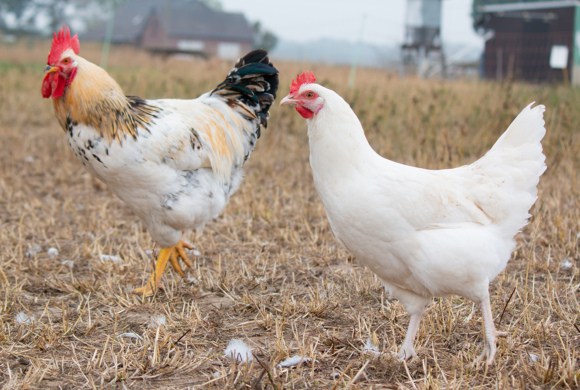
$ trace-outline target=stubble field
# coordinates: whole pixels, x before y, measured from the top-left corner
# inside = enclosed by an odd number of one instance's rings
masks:
[[[546,136],[543,142],[548,167],[539,184],[539,194],[529,225],[518,236],[518,245],[507,268],[491,285],[492,308],[497,329],[509,332],[509,338],[500,340],[494,366],[473,363],[484,347],[480,310],[472,302],[460,298],[434,299],[424,316],[416,341],[417,358],[401,364],[393,356],[403,339],[409,319],[401,305],[384,294],[378,279],[336,243],[312,182],[305,122],[294,110],[274,104],[269,124],[245,168],[246,179],[221,216],[198,234],[187,233],[186,239],[197,247],[187,281],[168,269],[164,277],[165,290],[150,299],[129,292],[147,281],[157,249],[143,226],[103,184],[93,179],[75,159],[53,115],[51,103],[39,95],[49,41],[0,47],[0,384],[3,388],[204,389],[351,389],[578,388],[580,384],[580,204],[580,91],[562,86],[542,86],[513,83],[444,82],[401,79],[386,71],[359,69],[355,90],[347,90],[348,69],[321,65],[276,63],[282,77],[278,100],[287,94],[291,78],[304,69],[313,70],[321,84],[336,90],[353,106],[364,126],[371,145],[383,156],[402,163],[437,169],[468,164],[483,155],[525,105],[533,101],[546,105]],[[232,63],[153,58],[130,48],[113,48],[108,70],[128,94],[151,98],[193,98],[217,85],[228,71]],[[224,349],[233,338],[244,340],[256,356],[251,364],[237,364],[224,355]],[[99,64],[100,48],[81,43],[81,55]],[[291,368],[277,367],[282,360],[297,354],[310,360]],[[369,338],[382,353],[378,355],[363,351]]]

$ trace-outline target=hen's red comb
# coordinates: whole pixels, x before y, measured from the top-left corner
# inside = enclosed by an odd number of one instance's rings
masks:
[[[291,94],[295,94],[300,88],[303,84],[306,84],[313,83],[317,80],[312,72],[304,71],[301,75],[297,75],[297,76],[296,80],[293,80],[290,87],[290,92]]]
[[[78,54],[80,50],[80,46],[78,36],[76,33],[71,39],[69,27],[64,25],[58,33],[54,32],[54,38],[53,38],[51,50],[48,56],[48,64],[53,64],[57,62],[62,54],[64,52],[70,48],[77,54]]]

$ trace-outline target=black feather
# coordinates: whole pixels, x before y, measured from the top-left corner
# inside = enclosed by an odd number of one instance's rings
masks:
[[[259,119],[256,133],[258,137],[260,133],[259,128],[260,124],[267,128],[267,122],[269,115],[269,110],[275,99],[278,86],[278,72],[269,59],[267,51],[262,49],[258,49],[251,52],[239,59],[227,76],[225,80],[221,83],[212,91],[212,95],[218,95],[228,100],[235,100],[238,104],[242,104],[248,109]]]

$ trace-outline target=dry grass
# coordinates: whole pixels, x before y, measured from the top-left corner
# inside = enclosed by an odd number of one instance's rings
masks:
[[[580,355],[579,209],[580,91],[560,87],[464,82],[444,83],[401,80],[383,71],[360,70],[355,91],[346,90],[348,69],[311,65],[321,82],[345,96],[363,121],[369,140],[378,152],[396,161],[431,168],[451,167],[471,162],[486,151],[519,111],[533,99],[546,105],[547,135],[544,142],[548,168],[540,183],[540,195],[528,227],[519,236],[517,249],[506,271],[493,282],[491,289],[493,310],[499,329],[511,335],[500,343],[493,367],[472,364],[484,346],[480,313],[473,303],[459,298],[435,300],[426,313],[417,337],[417,358],[402,365],[391,356],[403,340],[408,318],[400,304],[386,297],[377,278],[345,253],[335,242],[311,179],[305,123],[293,110],[273,107],[271,120],[247,166],[245,182],[223,214],[199,236],[187,235],[199,251],[186,283],[170,270],[164,277],[166,291],[148,300],[127,292],[145,282],[152,267],[154,245],[138,220],[105,188],[89,176],[72,155],[52,113],[51,104],[39,96],[43,65],[49,45],[45,43],[0,48],[0,382],[5,389],[28,388],[255,388],[259,389],[340,388],[378,389],[391,388],[578,388]],[[231,64],[154,59],[139,51],[115,49],[112,54],[110,71],[128,93],[149,97],[195,97],[221,80]],[[258,358],[250,364],[234,364],[222,354],[232,337],[247,341]],[[305,68],[305,64],[278,64],[282,78],[280,97],[285,95],[291,77]],[[314,360],[291,369],[275,367],[281,360],[296,353]],[[362,353],[368,337],[386,354],[377,358]],[[98,63],[100,59],[97,46],[83,45],[81,54]],[[155,315],[165,315],[166,325],[149,325]],[[47,255],[51,246],[60,252],[54,259]],[[30,324],[18,322],[24,315],[35,318]],[[101,258],[102,254],[118,256],[117,262]]]

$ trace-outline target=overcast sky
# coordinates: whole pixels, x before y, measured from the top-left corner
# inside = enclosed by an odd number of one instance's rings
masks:
[[[261,21],[263,26],[277,35],[281,39],[299,42],[328,38],[356,42],[360,35],[365,43],[399,45],[403,39],[406,10],[406,0],[242,0],[220,0],[225,11],[244,13],[248,21]],[[472,0],[443,0],[442,23],[442,43],[449,42],[477,45],[483,41],[473,32],[470,15]]]

